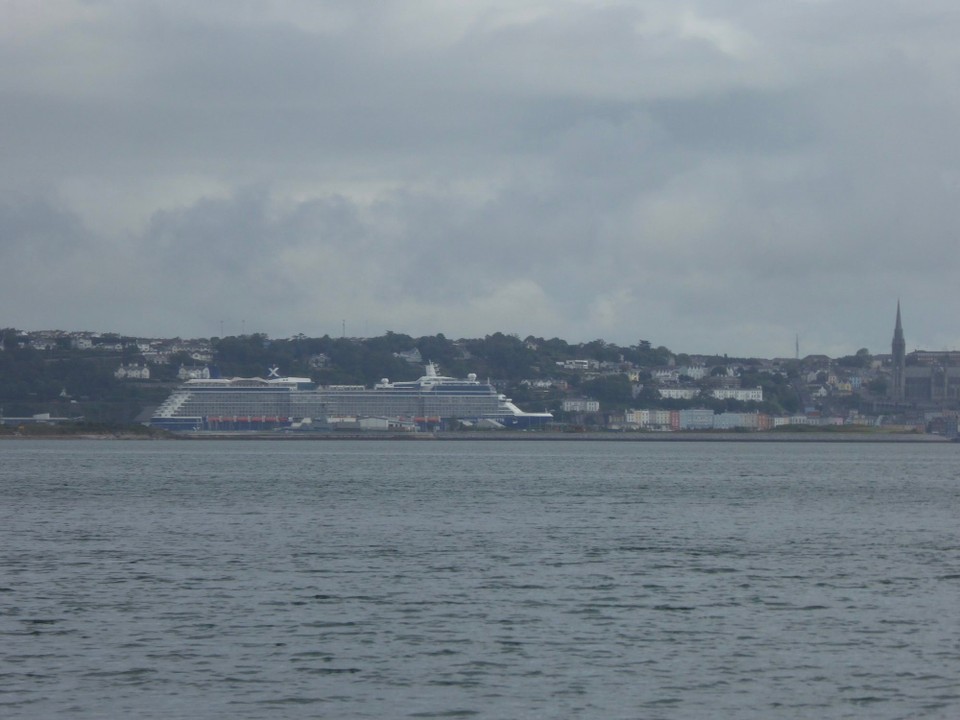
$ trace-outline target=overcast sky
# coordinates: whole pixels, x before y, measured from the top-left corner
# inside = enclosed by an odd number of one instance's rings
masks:
[[[954,0],[636,0],[0,0],[0,326],[190,337],[261,331],[273,337],[399,333],[476,337],[496,332],[633,345],[641,338],[678,352],[791,357],[799,334],[801,353],[889,352],[897,300],[901,300],[908,349],[960,348],[960,5]]]

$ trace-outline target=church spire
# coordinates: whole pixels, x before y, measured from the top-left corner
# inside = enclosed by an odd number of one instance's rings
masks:
[[[900,302],[898,298],[895,327],[892,343],[892,386],[890,390],[893,401],[903,401],[905,396],[905,343],[901,320]]]

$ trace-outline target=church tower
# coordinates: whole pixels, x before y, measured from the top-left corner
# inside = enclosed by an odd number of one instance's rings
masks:
[[[905,397],[905,343],[901,321],[900,303],[898,299],[895,328],[892,343],[892,385],[890,392],[892,399],[897,402],[903,401]]]

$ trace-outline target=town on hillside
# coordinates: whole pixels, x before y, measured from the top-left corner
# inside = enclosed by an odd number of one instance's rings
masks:
[[[210,339],[145,338],[87,332],[0,330],[0,426],[78,422],[140,424],[183,382],[200,379],[265,377],[276,373],[308,379],[319,386],[372,386],[386,377],[402,381],[420,378],[427,363],[436,364],[446,376],[481,376],[525,411],[552,413],[551,429],[579,431],[739,431],[881,428],[956,436],[960,396],[960,351],[907,351],[898,305],[890,352],[872,354],[866,347],[844,357],[741,358],[676,353],[643,340],[625,348],[599,340],[586,343],[496,333],[483,338],[451,340],[442,335],[415,337],[391,332],[372,338],[293,337],[274,340],[261,333]]]

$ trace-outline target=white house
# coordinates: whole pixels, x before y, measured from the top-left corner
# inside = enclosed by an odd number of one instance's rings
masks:
[[[182,380],[201,379],[209,379],[211,378],[209,367],[206,366],[202,367],[197,366],[189,367],[181,365],[178,371],[177,377]]]
[[[717,399],[723,400],[730,399],[741,401],[750,401],[763,402],[763,392],[762,387],[758,386],[755,388],[718,388],[711,391],[711,396]]]
[[[686,400],[694,399],[699,396],[700,392],[699,388],[659,388],[658,391],[661,398],[669,399]]]
[[[122,365],[113,373],[117,379],[123,379],[146,380],[150,379],[150,369],[146,364],[142,365],[138,364],[130,364],[128,365]]]
[[[562,404],[562,410],[565,412],[599,412],[600,408],[600,404],[598,400],[580,399],[565,399]]]
[[[700,364],[694,365],[684,366],[679,369],[679,374],[688,376],[694,380],[703,380],[707,375],[707,369],[705,365]]]

